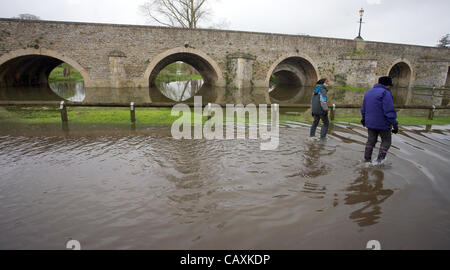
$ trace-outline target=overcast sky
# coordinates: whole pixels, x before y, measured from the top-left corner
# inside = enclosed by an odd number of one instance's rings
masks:
[[[208,27],[214,24],[226,20],[229,24],[227,29],[247,31],[295,34],[351,39],[356,38],[358,31],[359,9],[364,8],[365,12],[363,17],[362,36],[365,40],[431,46],[435,46],[440,38],[450,32],[450,0],[307,0],[209,0],[212,12],[211,21],[202,24],[202,27]],[[146,24],[146,21],[137,8],[146,0],[4,0],[0,0],[0,17],[9,18],[24,13],[34,14],[45,20],[107,23],[130,24]]]

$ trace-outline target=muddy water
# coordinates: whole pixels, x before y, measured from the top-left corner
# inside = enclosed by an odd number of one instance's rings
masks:
[[[223,141],[190,140],[178,141],[172,139],[167,129],[149,129],[134,131],[36,131],[0,128],[0,249],[64,249],[67,241],[72,238],[80,241],[83,249],[364,249],[368,240],[380,240],[383,249],[450,249],[450,171],[448,166],[450,157],[450,126],[416,127],[402,128],[400,134],[393,137],[393,147],[389,153],[387,166],[380,168],[364,168],[361,163],[367,131],[355,125],[334,125],[327,142],[308,142],[309,126],[293,122],[280,128],[280,148],[269,152],[259,150],[260,142],[239,140]]]
[[[75,102],[83,102],[86,96],[86,92],[84,88],[84,83],[82,82],[63,82],[61,83],[50,83],[49,86],[52,91],[60,97],[67,100]]]
[[[391,91],[395,105],[428,105],[447,106],[449,99],[449,95],[450,91],[446,90],[420,89],[394,88]],[[275,87],[270,89],[270,97],[272,103],[287,104],[309,104],[314,87]],[[328,95],[329,103],[342,104],[362,104],[363,99],[365,94],[369,88],[362,90],[344,90],[329,88]]]

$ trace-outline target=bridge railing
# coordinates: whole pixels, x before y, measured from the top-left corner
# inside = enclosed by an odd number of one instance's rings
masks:
[[[48,101],[0,101],[0,106],[58,106],[61,113],[61,118],[62,122],[68,122],[67,107],[130,107],[130,118],[131,122],[136,122],[135,109],[138,108],[171,108],[179,103],[121,103],[92,102]],[[441,110],[450,109],[450,106],[420,105],[395,105],[395,109],[409,109],[428,110],[428,120],[434,120],[436,110]],[[358,109],[362,106],[358,104],[332,104],[330,111],[330,120],[334,121],[336,110],[339,109]],[[279,104],[279,108],[310,108],[310,104]],[[192,103],[183,103],[193,108],[196,105]],[[217,104],[225,108],[226,104]]]

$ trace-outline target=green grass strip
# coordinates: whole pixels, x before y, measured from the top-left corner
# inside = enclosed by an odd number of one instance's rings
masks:
[[[54,106],[10,106],[6,107],[0,107],[0,123],[44,124],[61,123],[61,116],[58,107]],[[129,108],[80,107],[68,107],[68,114],[69,122],[73,123],[90,124],[126,124],[130,123],[130,112]],[[136,123],[141,124],[154,125],[158,126],[163,125],[170,125],[181,116],[171,116],[171,108],[136,108]],[[400,125],[443,125],[450,124],[450,116],[435,116],[435,120],[428,120],[426,116],[402,116],[401,114],[398,118]],[[314,119],[307,113],[300,113],[296,114],[280,114],[280,123],[285,123],[289,121],[294,121],[307,123],[311,123]],[[336,115],[334,122],[339,122],[360,123],[361,117],[353,115]],[[233,117],[236,122],[248,122],[248,117],[244,118]],[[191,112],[191,120],[193,123],[194,113]],[[202,119],[204,123],[208,119],[203,116]],[[270,113],[268,115],[270,121]]]

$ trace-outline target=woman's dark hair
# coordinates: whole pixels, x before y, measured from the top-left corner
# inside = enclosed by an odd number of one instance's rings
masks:
[[[325,78],[320,79],[317,83],[317,84],[322,85],[328,80]]]

